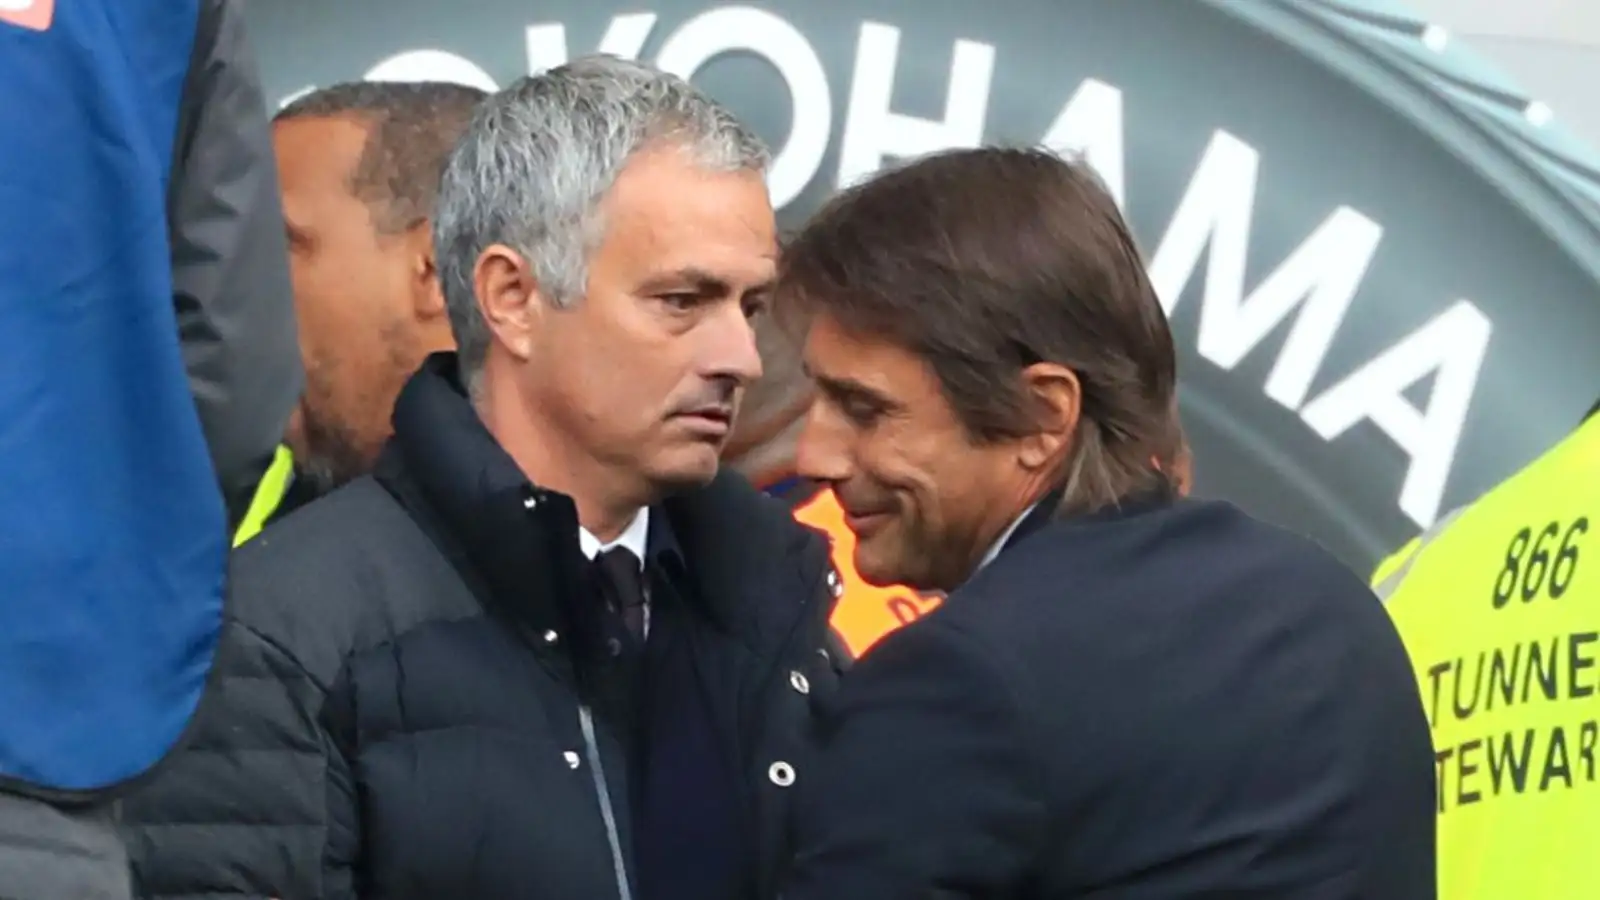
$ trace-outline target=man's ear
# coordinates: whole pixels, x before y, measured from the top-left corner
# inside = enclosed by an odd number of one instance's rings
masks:
[[[1041,362],[1026,367],[1021,374],[1024,390],[1032,398],[1035,408],[1035,431],[1021,440],[1018,446],[1018,460],[1025,469],[1037,471],[1057,466],[1067,454],[1077,430],[1082,404],[1082,387],[1077,375],[1070,369],[1055,363]]]
[[[431,322],[443,319],[447,312],[441,286],[439,282],[432,238],[431,222],[425,220],[409,228],[405,236],[407,257],[410,261],[409,281],[414,316],[421,322]]]
[[[474,288],[479,309],[495,339],[520,361],[524,361],[532,354],[540,318],[544,310],[543,298],[527,260],[520,253],[503,244],[495,244],[486,248],[479,256],[474,267]]]

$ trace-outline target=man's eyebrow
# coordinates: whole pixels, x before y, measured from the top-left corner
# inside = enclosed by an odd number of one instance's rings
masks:
[[[674,271],[657,274],[649,278],[642,284],[641,289],[645,292],[672,289],[691,289],[697,292],[710,294],[727,293],[731,287],[724,278],[695,267],[686,267]]]
[[[822,391],[836,398],[865,401],[885,410],[898,409],[899,404],[879,391],[853,379],[814,375],[806,368],[806,373]]]

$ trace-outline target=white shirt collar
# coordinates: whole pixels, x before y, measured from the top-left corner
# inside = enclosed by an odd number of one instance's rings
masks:
[[[641,508],[630,523],[616,539],[608,543],[603,543],[589,530],[580,526],[579,533],[580,547],[587,558],[593,559],[601,553],[617,547],[623,547],[634,553],[642,565],[645,557],[649,525],[649,508]]]
[[[1030,505],[1006,528],[981,560],[976,571],[980,571],[995,560],[1016,531],[1038,505],[1037,502]]]

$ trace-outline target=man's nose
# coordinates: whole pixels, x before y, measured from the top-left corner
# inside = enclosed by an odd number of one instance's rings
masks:
[[[807,479],[832,483],[848,480],[854,469],[850,454],[849,428],[823,398],[815,397],[806,413],[796,447],[795,466],[797,475]]]
[[[742,386],[747,386],[761,377],[763,369],[755,332],[750,321],[738,304],[725,304],[707,330],[708,344],[705,349],[707,362],[704,372],[707,378],[732,381]]]

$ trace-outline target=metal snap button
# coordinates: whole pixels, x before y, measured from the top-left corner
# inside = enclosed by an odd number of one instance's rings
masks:
[[[769,779],[774,785],[785,788],[791,786],[796,781],[796,772],[790,764],[784,761],[775,761],[769,768],[768,773]]]
[[[558,633],[552,629],[544,632],[543,639],[548,644],[555,644],[559,639]]]
[[[808,680],[804,674],[798,671],[790,671],[789,680],[792,688],[797,692],[803,695],[810,693],[810,685]]]
[[[827,583],[833,596],[837,598],[843,595],[843,586],[836,570],[830,569],[827,575]]]
[[[581,761],[580,755],[575,751],[564,751],[563,756],[569,768],[575,770],[579,768]]]
[[[536,496],[530,496],[525,498],[524,505],[525,510],[533,510],[537,508],[539,500]]]

